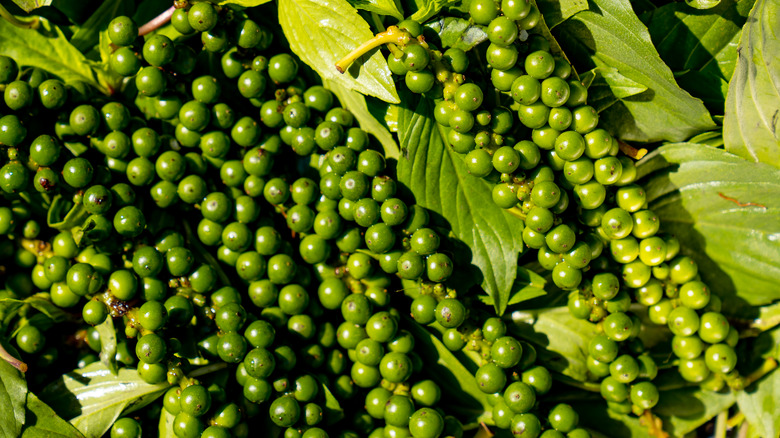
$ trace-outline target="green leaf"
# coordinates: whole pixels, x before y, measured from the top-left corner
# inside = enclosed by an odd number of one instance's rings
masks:
[[[116,75],[106,70],[99,69],[90,64],[81,52],[70,43],[58,27],[41,18],[41,28],[37,30],[19,29],[5,20],[0,20],[0,55],[8,56],[14,59],[21,65],[41,68],[58,77],[69,85],[78,86],[85,84],[92,86],[104,94],[110,94],[111,84],[117,83]]]
[[[660,391],[660,399],[653,412],[661,418],[665,429],[672,436],[683,436],[695,430],[708,421],[734,404],[736,396],[730,391],[719,393],[704,390],[694,387]]]
[[[26,403],[26,416],[24,430],[23,428],[21,438],[81,438],[84,436],[69,423],[57,415],[50,407],[31,392],[28,392]]]
[[[445,17],[428,23],[425,25],[436,32],[440,40],[441,47],[446,48],[455,48],[467,51],[479,44],[487,40],[488,36],[483,27],[475,25],[468,20],[462,18],[452,17]]]
[[[737,61],[737,44],[741,31],[754,0],[725,0],[716,8],[705,12],[692,9],[683,3],[670,3],[644,14],[640,17],[647,27],[651,38],[660,56],[673,71],[679,72],[693,70],[711,72],[729,81],[732,75]]]
[[[162,409],[160,415],[158,426],[158,438],[177,438],[173,430],[173,427],[175,416],[166,409]]]
[[[52,303],[49,297],[49,294],[41,292],[21,300],[10,298],[6,298],[0,299],[0,306],[1,308],[3,303],[11,303],[28,304],[51,319],[55,322],[60,322],[66,320],[68,316],[63,310]]]
[[[577,13],[588,9],[588,4],[587,0],[536,0],[537,6],[544,17],[545,22],[551,29],[558,25]]]
[[[778,405],[777,395],[780,390],[780,373],[776,368],[773,372],[759,380],[744,390],[737,393],[736,398],[740,411],[744,414],[747,420],[758,432],[760,436],[767,437],[776,437],[780,435],[780,416],[777,415],[779,409]]]
[[[780,171],[767,165],[750,162],[722,150],[707,146],[682,143],[664,146],[649,154],[638,167],[638,175],[646,190],[649,207],[660,216],[663,231],[672,233],[680,239],[684,252],[697,261],[702,278],[724,301],[723,310],[735,315],[747,305],[762,305],[780,299],[780,290],[776,287],[780,272]]]
[[[555,33],[565,52],[575,60],[575,64],[581,71],[592,67],[615,68],[620,75],[648,88],[642,93],[624,98],[601,113],[601,124],[621,139],[647,142],[660,140],[681,141],[691,136],[715,127],[708,112],[702,103],[680,88],[675,81],[671,71],[661,59],[650,40],[648,31],[635,14],[628,0],[590,0],[588,10],[579,12],[555,28]]]
[[[27,393],[27,383],[22,373],[0,357],[0,413],[0,436],[7,437],[18,437],[25,421],[25,405]]]
[[[96,326],[95,328],[99,335],[101,344],[101,350],[99,355],[102,364],[106,366],[114,375],[118,374],[118,368],[116,359],[117,347],[117,337],[112,317],[108,316],[103,323]]]
[[[82,369],[65,374],[58,380],[44,388],[41,398],[61,416],[69,419],[70,423],[88,438],[97,438],[106,433],[114,422],[121,414],[135,411],[154,401],[170,387],[167,383],[151,385],[142,380],[135,369],[120,368],[118,375],[114,375],[103,363],[96,362]]]
[[[393,0],[346,0],[355,8],[382,15],[388,15],[403,21],[404,15],[399,5]]]
[[[362,129],[373,135],[379,141],[383,148],[386,158],[391,158],[398,159],[400,152],[398,145],[387,127],[373,116],[368,107],[365,96],[359,93],[345,87],[338,83],[328,80],[324,80],[326,87],[332,91],[340,101],[342,106],[350,111],[354,115]]]
[[[777,55],[780,51],[780,41],[777,37],[777,30],[780,26],[780,5],[777,1],[757,0],[743,29],[738,51],[739,55],[736,69],[729,85],[724,122],[724,141],[727,150],[748,159],[766,163],[780,168],[780,59]]]
[[[597,79],[602,78],[617,99],[622,99],[642,93],[648,89],[646,86],[620,74],[617,69],[609,67],[604,68],[597,68],[590,71],[597,74]]]
[[[538,347],[537,352],[539,357],[550,369],[570,377],[578,381],[586,381],[588,377],[588,372],[586,364],[590,339],[597,334],[596,325],[584,320],[574,318],[569,312],[566,306],[532,311],[517,311],[512,313],[513,324],[510,325],[510,331]]]
[[[53,0],[13,0],[13,2],[23,10],[28,13],[38,8],[51,5]]]
[[[714,8],[720,4],[721,0],[685,0],[685,3],[689,6],[699,10],[706,10]]]
[[[406,327],[415,337],[415,350],[421,357],[425,366],[425,373],[441,387],[444,397],[449,397],[448,408],[458,411],[461,422],[466,422],[463,416],[477,418],[485,412],[490,412],[491,408],[486,394],[480,389],[474,376],[478,366],[471,359],[460,352],[453,353],[434,335],[408,317],[404,317]]]
[[[326,4],[315,0],[279,0],[279,21],[293,51],[307,64],[321,75],[325,79],[331,80],[349,89],[373,96],[387,102],[398,103],[399,99],[391,73],[385,59],[379,50],[374,50],[363,56],[351,65],[344,74],[340,74],[335,67],[336,62],[357,47],[374,36],[368,24],[346,0],[333,0]]]
[[[480,178],[475,178],[468,173],[462,158],[448,147],[443,140],[446,135],[432,117],[433,103],[427,99],[421,99],[415,108],[399,108],[399,137],[401,145],[405,146],[397,168],[398,181],[408,186],[415,196],[416,203],[441,215],[449,223],[441,225],[451,227],[453,236],[466,244],[471,252],[471,258],[466,260],[480,269],[476,279],[493,299],[496,312],[502,315],[510,297],[517,270],[518,254],[523,251],[522,236],[523,221],[495,205],[491,193],[492,185]],[[459,265],[466,269],[468,265]]]
[[[344,418],[344,412],[339,402],[325,383],[325,382],[320,381],[321,388],[325,399],[325,404],[323,407],[323,413],[327,424],[333,424]]]
[[[694,430],[734,404],[735,397],[731,392],[717,393],[703,390],[693,387],[661,391],[658,405],[652,411],[662,420],[664,429],[673,437],[682,437]],[[640,423],[640,419],[635,416],[618,414],[606,408],[602,401],[596,402],[585,403],[574,403],[573,405],[580,416],[580,420],[584,426],[598,431],[609,437],[620,437],[651,438],[648,429]]]
[[[71,44],[83,53],[86,53],[99,43],[99,36],[100,32],[106,30],[111,20],[115,17],[122,15],[132,15],[133,9],[133,3],[121,0],[109,0],[102,3],[89,18],[73,35],[70,40]]]
[[[418,22],[423,23],[436,15],[445,7],[452,6],[462,2],[459,0],[414,0],[417,9],[410,18]]]
[[[512,290],[514,291],[507,302],[507,306],[518,304],[547,294],[544,288],[546,281],[543,277],[528,269],[522,267],[518,267],[516,278]],[[478,298],[484,303],[488,305],[494,305],[493,297],[487,295],[480,295]]]
[[[670,3],[639,16],[647,26],[651,37],[662,59],[673,71],[682,73],[676,78],[679,85],[694,96],[703,100],[708,109],[718,114],[722,114],[727,92],[728,81],[732,76],[737,60],[737,47],[742,27],[755,0],[724,0],[715,8],[705,11],[693,9],[683,3]]]
[[[251,7],[259,6],[263,4],[267,3],[271,0],[222,0],[217,3],[220,5],[234,5],[248,8]]]

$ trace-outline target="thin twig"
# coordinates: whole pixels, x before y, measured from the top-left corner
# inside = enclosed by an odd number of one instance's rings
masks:
[[[17,369],[24,373],[26,372],[28,368],[27,364],[16,358],[6,351],[1,342],[0,345],[0,358],[4,360]]]
[[[139,28],[139,36],[143,36],[147,34],[152,32],[165,24],[171,19],[172,15],[175,10],[175,6],[171,6],[171,7]]]

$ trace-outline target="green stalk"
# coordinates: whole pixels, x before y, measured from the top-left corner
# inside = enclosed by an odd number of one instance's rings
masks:
[[[40,26],[40,20],[36,17],[29,21],[20,20],[13,15],[4,7],[0,3],[0,17],[1,17],[13,25],[20,28],[27,29],[38,29]]]

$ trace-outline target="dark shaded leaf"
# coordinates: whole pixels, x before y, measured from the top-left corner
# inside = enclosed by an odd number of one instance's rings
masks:
[[[151,385],[142,380],[135,369],[120,369],[118,375],[114,375],[103,363],[96,362],[82,369],[65,374],[58,380],[46,387],[41,394],[41,399],[48,403],[61,417],[69,419],[70,423],[88,438],[97,438],[103,436],[122,413],[129,413],[144,407],[162,395],[170,386],[166,383]]]
[[[681,73],[676,78],[679,85],[696,97],[700,98],[713,113],[722,114],[727,92],[728,82],[732,75],[737,61],[737,45],[741,31],[754,0],[724,0],[716,7],[707,11],[694,9],[683,3],[670,3],[640,16],[643,22],[647,25],[651,37],[661,57],[673,71]]]
[[[661,59],[652,44],[647,30],[634,13],[628,0],[611,1],[601,0],[590,0],[588,11],[581,11],[555,28],[555,35],[566,53],[573,59],[580,70],[596,67],[616,69],[618,74],[648,88],[644,92],[624,98],[601,113],[602,125],[621,139],[647,142],[661,140],[681,141],[691,136],[715,127],[708,112],[702,103],[680,88],[675,81],[671,71]]]
[[[26,417],[24,429],[23,428],[21,438],[79,438],[84,436],[69,423],[60,417],[45,403],[32,393],[30,391],[27,395],[26,406]]]
[[[780,59],[777,55],[780,51],[780,41],[777,37],[777,30],[780,25],[780,5],[777,1],[757,0],[751,12],[749,20],[744,26],[738,51],[738,64],[729,85],[724,122],[724,138],[726,150],[750,160],[757,161],[780,167]]]
[[[744,414],[747,420],[758,432],[760,436],[767,437],[777,437],[780,433],[780,416],[777,414],[779,409],[777,395],[780,390],[780,373],[776,368],[773,372],[754,383],[743,391],[739,391],[736,395],[736,400],[741,412]]]
[[[363,56],[351,65],[344,74],[340,74],[335,67],[336,62],[360,45],[374,36],[368,24],[346,0],[334,0],[325,4],[314,0],[280,0],[279,5],[279,21],[292,49],[301,59],[325,79],[331,80],[345,87],[365,94],[374,96],[386,102],[399,103],[399,98],[387,62],[379,50],[374,50]]]
[[[482,27],[475,25],[467,20],[462,18],[452,17],[443,17],[443,18],[427,23],[426,26],[433,30],[437,35],[442,47],[449,48],[456,48],[467,51],[488,39],[488,35]]]
[[[0,436],[7,437],[18,437],[25,422],[25,406],[27,394],[27,383],[23,374],[3,359],[0,357],[0,414]]]
[[[402,21],[404,17],[403,12],[399,5],[393,0],[346,0],[355,8],[382,15],[388,15]]]
[[[78,30],[71,37],[70,42],[79,50],[85,54],[99,43],[99,36],[100,32],[106,30],[111,20],[115,17],[122,15],[132,15],[133,9],[133,3],[121,0],[111,0],[102,2],[100,6]]]
[[[41,68],[62,79],[65,83],[76,86],[90,85],[105,94],[110,94],[113,84],[117,84],[117,77],[114,73],[97,68],[88,62],[82,53],[70,43],[60,29],[41,18],[41,28],[35,31],[16,27],[5,20],[0,20],[0,55],[8,56],[14,59],[21,65]]]
[[[461,352],[453,353],[433,334],[409,318],[405,318],[407,328],[415,337],[415,350],[421,357],[425,365],[425,373],[441,387],[444,397],[448,397],[448,405],[453,410],[457,409],[460,415],[467,416],[469,421],[475,419],[487,412],[491,412],[488,396],[480,389],[474,376],[478,367],[472,360]],[[463,422],[466,417],[459,417]]]
[[[414,108],[399,108],[399,137],[402,148],[402,156],[398,162],[397,179],[412,191],[418,204],[439,214],[448,222],[441,226],[450,226],[454,237],[465,243],[471,251],[470,263],[478,267],[482,278],[477,274],[476,280],[494,300],[496,312],[502,315],[509,300],[517,271],[518,254],[523,251],[522,236],[523,221],[501,209],[492,201],[491,184],[468,173],[462,158],[443,142],[445,135],[432,117],[433,102],[422,98]],[[459,271],[467,272],[467,265],[459,265]]]
[[[697,261],[702,279],[724,299],[723,311],[737,315],[748,305],[762,305],[780,299],[780,289],[776,288],[780,271],[780,171],[767,165],[752,163],[722,150],[707,146],[683,143],[664,146],[653,152],[640,163],[638,172],[647,193],[649,207],[660,216],[663,231],[676,235],[680,240],[685,253]]]

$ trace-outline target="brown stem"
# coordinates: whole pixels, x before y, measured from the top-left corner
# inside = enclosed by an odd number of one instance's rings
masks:
[[[637,149],[620,140],[616,140],[618,141],[620,151],[626,155],[636,160],[643,158],[648,152],[645,148]]]
[[[16,358],[6,351],[1,342],[0,343],[0,358],[6,361],[15,368],[19,370],[24,374],[28,368],[27,364]]]
[[[139,28],[139,36],[143,36],[147,34],[152,32],[165,24],[170,20],[172,15],[176,8],[175,6],[171,6],[171,7]]]

